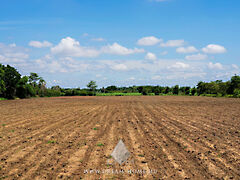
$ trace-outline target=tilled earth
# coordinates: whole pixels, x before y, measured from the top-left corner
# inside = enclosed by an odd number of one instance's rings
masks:
[[[196,97],[164,96],[144,96],[139,97],[71,97],[49,98],[37,98],[20,100],[0,101],[0,179],[132,179],[240,179],[240,99]],[[117,164],[110,155],[120,139],[124,142],[131,155],[127,162],[121,165]]]

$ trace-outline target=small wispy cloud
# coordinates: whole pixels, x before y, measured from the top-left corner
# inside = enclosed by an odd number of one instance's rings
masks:
[[[83,33],[82,36],[85,37],[89,36],[89,34],[87,33]]]
[[[186,43],[185,42],[182,38],[181,40],[169,40],[165,43],[161,43],[160,46],[163,47],[177,47],[182,46]]]
[[[138,45],[145,46],[152,46],[158,44],[158,43],[164,41],[161,39],[157,38],[153,36],[147,36],[149,37],[144,37],[138,40],[137,43]]]
[[[93,38],[90,40],[100,42],[105,41],[105,39],[103,38]]]
[[[41,41],[30,41],[29,43],[29,47],[30,46],[37,48],[51,47],[52,45],[53,44],[47,41],[39,42]]]
[[[209,57],[205,54],[204,54],[198,53],[200,54],[189,55],[184,58],[187,60],[205,60]]]

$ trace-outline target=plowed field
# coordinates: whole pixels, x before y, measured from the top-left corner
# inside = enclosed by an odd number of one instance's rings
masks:
[[[52,98],[40,98],[5,101],[0,101],[0,178],[13,179],[121,179],[235,179],[240,179],[240,99],[220,98],[167,96],[163,97],[152,96],[142,97],[74,97]],[[127,162],[121,165],[117,164],[110,155],[120,139],[124,142],[131,155]]]

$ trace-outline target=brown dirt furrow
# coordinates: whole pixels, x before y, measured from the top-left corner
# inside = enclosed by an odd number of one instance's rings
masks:
[[[10,142],[8,147],[7,148],[12,150],[10,151],[6,151],[6,153],[11,153],[9,152],[14,151],[17,149],[21,149],[25,147],[25,143],[29,142],[29,143],[33,140],[37,141],[40,140],[41,142],[41,138],[47,136],[47,133],[51,132],[52,129],[55,129],[56,126],[57,128],[59,124],[65,125],[69,123],[74,123],[71,121],[69,122],[68,119],[72,117],[68,115],[64,115],[66,116],[63,116],[57,120],[52,122],[53,121],[47,121],[47,119],[46,118],[46,123],[43,124],[41,130],[39,130],[40,128],[34,130],[31,128],[29,128],[29,132],[24,134],[28,137],[24,140],[23,140],[21,136],[18,137],[18,139],[10,138],[9,139]],[[90,112],[87,112],[86,114],[82,116],[82,118],[87,117]],[[0,158],[1,158],[7,155],[2,153],[0,156]],[[95,108],[91,111],[95,111],[96,110]],[[43,123],[39,123],[37,124],[41,124]],[[4,149],[1,150],[4,151]]]
[[[240,179],[240,99],[220,98],[167,96],[141,96],[137,97],[70,97],[40,98],[6,101],[0,101],[0,179],[110,179],[211,179]],[[127,162],[119,166],[110,155],[121,138],[131,154]],[[108,170],[109,174],[93,172],[86,174],[86,170],[91,170]],[[143,170],[152,170],[153,173],[143,174]]]
[[[184,169],[184,168],[189,165],[185,165],[181,160],[187,158],[182,154],[178,152],[180,151],[175,152],[177,148],[175,144],[171,143],[172,141],[171,139],[166,136],[166,134],[162,133],[162,132],[157,135],[155,134],[160,131],[156,130],[157,127],[154,122],[150,119],[149,122],[147,116],[146,118],[147,111],[138,108],[142,105],[139,105],[135,112],[136,112],[136,116],[139,120],[139,125],[140,123],[142,127],[145,127],[144,131],[143,129],[143,134],[147,134],[151,136],[149,136],[149,140],[156,143],[156,148],[161,149],[162,152],[161,155],[164,159],[165,162],[164,167],[162,170],[162,175],[158,178],[166,179],[170,178],[175,179],[188,178],[192,176],[193,174],[200,177],[203,176],[196,173],[196,172],[192,173],[185,170]]]
[[[113,130],[111,136],[110,136],[112,140],[111,143],[106,151],[107,153],[107,170],[111,170],[108,174],[104,174],[101,179],[131,179],[136,179],[135,175],[128,172],[128,170],[132,169],[136,169],[136,165],[133,162],[132,152],[133,148],[131,138],[130,140],[128,129],[126,125],[125,106],[126,108],[127,103],[123,103],[125,104],[118,105],[114,108],[118,109],[117,112],[117,117],[114,121],[113,126]],[[113,150],[119,141],[120,140],[122,140],[130,153],[130,158],[125,162],[121,165],[120,165],[115,161],[113,157],[110,156]]]
[[[40,111],[43,110],[46,112],[46,115],[50,115],[54,113],[53,112],[49,110],[49,107],[50,108],[55,111],[57,110],[48,106],[48,109],[44,107],[46,106],[39,106],[42,100],[38,99],[39,101],[38,103],[37,101],[32,99],[27,99],[29,100],[20,100],[12,101],[12,103],[5,101],[4,104],[1,105],[4,106],[8,109],[7,113],[6,111],[2,111],[0,110],[1,115],[3,115],[1,120],[4,121],[4,120],[6,121],[7,119],[8,124],[19,124],[19,120],[25,119],[34,118],[34,115],[42,115],[44,114]],[[23,117],[23,110],[25,114],[24,115]],[[38,105],[35,103],[33,102],[37,102],[38,104]]]
[[[160,137],[163,139],[160,141],[164,142],[167,149],[167,150],[171,151],[172,156],[173,155],[175,154],[175,156],[174,158],[176,162],[180,163],[184,171],[185,168],[186,169],[186,173],[188,173],[188,176],[196,177],[208,177],[210,176],[208,172],[204,173],[205,169],[201,164],[194,159],[194,155],[192,158],[187,152],[184,151],[184,147],[178,142],[176,141],[175,136],[176,133],[174,129],[172,130],[166,129],[168,128],[164,125],[163,121],[152,121],[154,122],[150,124],[150,127],[156,128],[159,127],[159,130],[152,130],[152,132],[161,132],[161,134],[153,136],[156,137]],[[151,110],[144,107],[153,119],[157,119],[156,114],[152,113]],[[198,168],[196,169],[195,167],[197,166]]]
[[[114,148],[118,141],[118,138],[120,138],[114,135],[118,134],[117,132],[117,123],[112,123],[112,126],[107,137],[108,141],[108,147],[104,146],[103,155],[104,158],[103,158],[101,162],[99,162],[97,167],[100,167],[105,170],[105,173],[102,173],[101,176],[102,179],[110,179],[116,177],[111,172],[113,168],[113,165],[114,161],[112,157],[111,158],[111,154]]]
[[[210,151],[206,147],[204,152],[201,147],[197,146],[194,146],[196,147],[191,149],[191,147],[192,147],[190,143],[188,143],[186,138],[181,138],[181,136],[180,134],[172,133],[175,129],[176,128],[168,129],[172,126],[167,125],[163,125],[165,130],[169,129],[169,131],[167,133],[170,138],[174,140],[177,145],[182,149],[186,151],[185,153],[187,153],[192,156],[193,159],[196,159],[200,161],[200,164],[206,163],[204,164],[208,165],[206,164],[211,164],[211,167],[215,167],[213,168],[208,168],[210,172],[211,175],[217,177],[215,178],[220,178],[217,176],[221,175],[220,176],[224,174],[223,172],[225,168],[226,171],[226,165],[225,167],[226,162],[224,163],[219,163],[223,161],[223,160],[217,162],[214,156],[209,155],[209,153],[208,152],[208,156],[210,156],[210,159],[206,158],[208,157],[203,154]],[[231,166],[233,172],[229,172],[229,175],[226,175],[232,177],[239,175],[237,173],[237,170],[233,167]],[[228,168],[231,165],[227,165]],[[149,111],[151,111],[150,108]],[[191,153],[192,151],[193,155]],[[215,171],[212,170],[216,169],[215,170]],[[207,167],[209,166],[204,166]],[[171,121],[173,121],[172,119]],[[213,152],[212,154],[214,154]]]
[[[21,121],[20,119],[16,120],[19,122],[15,124],[8,124],[8,126],[12,128],[16,128],[20,130],[23,129],[25,130],[25,133],[29,133],[28,132],[31,127],[31,130],[39,130],[42,126],[47,125],[48,122],[49,124],[49,120],[52,123],[58,122],[60,117],[60,119],[62,119],[71,115],[74,115],[75,113],[80,111],[84,113],[89,111],[86,109],[80,108],[82,109],[72,109],[76,111],[74,112],[68,113],[67,111],[63,111],[59,112],[60,111],[55,111],[56,115],[54,116],[40,114],[39,116],[33,116],[28,118],[27,121]],[[44,113],[44,109],[43,112],[41,113]],[[42,123],[39,123],[40,122]]]
[[[144,157],[147,160],[143,161],[148,163],[148,165],[149,169],[153,170],[157,170],[157,175],[156,173],[152,173],[152,178],[154,179],[158,178],[160,179],[164,179],[167,177],[173,177],[171,178],[178,176],[173,170],[171,166],[171,163],[168,161],[166,156],[163,156],[163,152],[161,146],[160,148],[156,142],[152,140],[152,136],[149,131],[146,125],[141,122],[136,114],[135,109],[134,107],[128,107],[129,111],[128,116],[132,118],[132,119],[128,121],[128,126],[131,126],[134,130],[134,135],[141,144],[141,148],[143,149],[143,153]],[[168,169],[166,172],[166,168]]]
[[[80,174],[83,179],[91,179],[98,178],[102,179],[101,177],[103,176],[102,172],[98,173],[97,174],[98,170],[102,170],[106,169],[107,162],[107,158],[105,155],[105,150],[109,148],[109,144],[111,144],[111,140],[109,139],[109,135],[114,125],[113,124],[117,121],[118,117],[118,111],[115,105],[112,105],[107,111],[104,117],[104,121],[101,125],[98,130],[97,138],[93,139],[91,146],[88,150],[91,150],[92,152],[87,151],[84,156],[85,156],[83,161],[85,165],[84,167],[79,168]],[[89,173],[84,173],[84,170],[92,170],[90,169],[94,170],[93,174]],[[86,155],[86,154],[90,154],[88,155]]]
[[[215,133],[210,133],[206,130],[205,132],[202,132],[202,129],[198,127],[195,127],[191,128],[191,126],[187,127],[188,125],[185,123],[183,123],[183,120],[178,117],[180,116],[171,116],[166,113],[163,113],[166,118],[170,118],[172,120],[170,121],[164,121],[164,122],[172,124],[174,127],[174,128],[178,129],[177,134],[179,131],[183,135],[193,136],[190,138],[192,141],[192,143],[195,143],[197,141],[203,144],[203,146],[207,147],[209,146],[216,150],[215,146],[216,146],[217,143],[218,145],[220,140],[222,146],[228,147],[228,152],[229,150],[230,154],[234,153],[237,157],[239,154],[239,149],[236,147],[235,149],[233,148],[229,148],[229,144],[231,146],[233,145],[228,143],[228,142],[232,142],[234,141],[225,140],[224,142],[223,137],[216,135],[219,134],[219,130],[215,131],[213,132]],[[158,110],[155,110],[155,107],[150,107],[153,111],[157,111],[158,113]],[[194,128],[196,130],[191,130]],[[236,144],[235,144],[235,146],[239,146]],[[229,138],[226,135],[227,139]],[[193,137],[195,136],[197,136],[198,137]],[[179,118],[174,118],[177,117]],[[201,140],[200,138],[201,136]]]
[[[33,133],[33,131],[35,131],[37,132],[41,127],[46,126],[50,123],[59,123],[59,120],[62,119],[63,119],[69,116],[74,115],[77,113],[79,114],[81,112],[89,113],[87,109],[83,109],[81,106],[81,109],[71,109],[71,113],[70,114],[67,110],[61,111],[61,113],[58,111],[53,112],[58,115],[52,116],[48,115],[47,117],[46,115],[42,116],[40,114],[40,118],[39,116],[33,116],[29,119],[32,120],[26,124],[23,123],[25,122],[20,121],[16,126],[16,127],[12,125],[7,125],[13,128],[17,128],[20,130],[23,128],[25,130],[25,134],[27,133]],[[41,112],[44,113],[44,110]],[[40,122],[42,123],[39,123]],[[7,126],[6,127],[7,129]],[[29,131],[30,129],[30,132]]]
[[[224,154],[225,156],[229,156],[230,159],[232,156],[240,158],[238,155],[237,149],[229,148],[229,144],[222,143],[221,145],[221,149],[217,148],[216,145],[220,143],[216,142],[215,142],[210,139],[208,141],[206,134],[208,133],[202,133],[199,131],[194,131],[194,132],[189,128],[183,128],[180,124],[182,123],[176,124],[179,120],[173,117],[170,118],[171,121],[166,121],[165,123],[165,127],[169,129],[170,129],[170,131],[176,130],[176,137],[182,137],[182,141],[186,141],[189,144],[196,144],[196,140],[198,140],[198,149],[203,153],[208,153],[208,157],[209,156],[213,159],[218,159],[221,164],[225,166],[229,167],[237,173],[237,169],[235,169],[239,166],[236,164],[236,165],[231,162],[230,164],[225,160],[218,157],[220,154]],[[202,135],[201,139],[199,139],[199,135]],[[228,150],[227,151],[223,149],[223,147]],[[155,108],[151,107],[152,111]],[[170,117],[165,117],[168,118]]]
[[[234,120],[235,119],[237,120],[237,118],[232,119],[234,118],[231,117],[231,121],[223,121],[224,117],[229,117],[224,114],[223,113],[222,109],[226,109],[223,107],[218,109],[220,110],[216,111],[213,111],[208,108],[200,107],[194,108],[190,108],[187,106],[181,106],[181,108],[172,107],[167,106],[163,107],[162,106],[160,110],[156,105],[155,107],[159,109],[158,110],[167,112],[171,112],[172,113],[167,113],[168,115],[181,118],[181,120],[185,120],[188,124],[194,124],[195,127],[200,127],[208,132],[210,130],[214,131],[219,132],[219,129],[224,130],[226,130],[233,129],[233,132],[236,128],[240,128],[238,127],[232,126],[232,124]],[[238,115],[240,117],[237,112],[232,112],[232,116],[236,116]],[[233,133],[233,136],[238,135]],[[198,108],[202,110],[199,112]],[[189,118],[191,118],[191,121],[189,121]],[[230,123],[224,123],[226,122],[232,122]],[[186,120],[183,118],[186,117]]]
[[[190,122],[197,122],[199,123],[194,123],[193,125],[197,131],[205,135],[206,137],[205,141],[206,140],[208,139],[206,138],[210,138],[211,141],[221,142],[221,144],[226,144],[228,147],[229,145],[227,141],[229,141],[233,142],[236,137],[236,136],[228,133],[229,129],[224,129],[219,127],[215,124],[211,125],[215,127],[214,129],[209,126],[205,126],[207,125],[203,123],[201,123],[201,119],[193,117],[192,117]],[[184,119],[178,116],[176,116],[170,115],[171,118],[177,119],[177,120],[173,122],[178,123],[180,124],[183,123]],[[240,148],[240,144],[239,143],[235,145],[238,150]],[[187,127],[189,122],[184,122],[185,126],[186,127]],[[214,121],[214,119],[210,119],[209,117],[209,121]],[[231,130],[235,132],[237,130]],[[208,136],[208,137],[206,136],[207,134]],[[238,145],[239,147],[239,148],[237,147]],[[189,128],[184,128],[187,129]],[[179,118],[176,118],[177,117]]]
[[[86,159],[86,153],[90,152],[90,149],[97,145],[98,138],[108,129],[106,126],[107,125],[107,121],[105,119],[104,112],[106,112],[110,111],[109,113],[113,112],[108,108],[104,111],[100,111],[104,113],[99,113],[100,117],[97,117],[96,119],[97,121],[94,121],[94,119],[91,119],[92,122],[95,122],[95,125],[94,124],[90,125],[92,126],[90,131],[84,136],[84,141],[87,142],[87,145],[83,147],[78,149],[74,152],[73,153],[72,152],[73,156],[69,157],[68,164],[67,162],[65,169],[64,167],[64,172],[59,174],[58,177],[66,177],[74,175],[80,176],[81,178],[84,171],[83,167],[84,168],[86,166],[88,159]],[[98,128],[98,130],[94,130],[93,127]],[[96,122],[97,122],[99,123],[96,124]]]
[[[128,126],[128,129],[130,140],[132,143],[132,147],[133,149],[132,154],[133,158],[132,159],[132,164],[133,162],[135,166],[132,167],[133,174],[134,173],[135,173],[134,170],[140,170],[139,173],[138,175],[138,173],[134,174],[135,178],[142,179],[152,179],[153,177],[149,172],[151,169],[148,164],[149,164],[149,161],[144,157],[146,156],[144,150],[142,146],[142,142],[141,144],[138,138],[139,134],[135,132],[137,131],[131,126]],[[146,170],[146,174],[145,172]]]
[[[97,121],[88,122],[89,117],[90,118],[94,120],[100,112],[106,108],[107,107],[105,107],[92,111],[92,110],[88,112],[93,112],[94,113],[90,113],[84,118],[80,118],[82,119],[76,122],[78,123],[71,124],[67,127],[63,126],[60,127],[58,135],[57,146],[54,151],[48,150],[52,152],[48,154],[48,159],[44,161],[44,160],[40,163],[36,164],[33,169],[29,171],[28,175],[32,176],[32,178],[43,178],[44,176],[47,178],[56,178],[57,176],[56,171],[59,172],[66,166],[66,159],[68,159],[69,154],[72,154],[77,149],[84,147],[85,143],[84,136],[89,133],[89,129],[93,129],[91,128],[96,122]],[[34,172],[39,172],[44,165],[46,171],[38,174],[31,174]],[[77,121],[78,117],[72,119],[72,121]],[[48,166],[46,161],[47,161],[51,162]],[[72,127],[75,127],[73,132]],[[81,128],[85,127],[85,129],[84,130]],[[55,171],[53,171],[52,167],[53,167]]]
[[[37,133],[41,135],[39,136],[37,136],[36,139],[34,137],[35,142],[31,143],[30,141],[30,146],[25,145],[21,152],[16,155],[15,156],[14,150],[11,155],[12,156],[6,155],[5,157],[7,156],[6,160],[11,167],[11,168],[15,168],[13,167],[18,166],[18,163],[23,161],[24,163],[29,164],[30,167],[36,163],[36,159],[34,159],[32,158],[32,154],[37,157],[42,157],[42,154],[47,154],[48,149],[46,148],[43,150],[38,151],[38,149],[42,149],[46,145],[49,140],[55,140],[57,143],[59,138],[60,140],[62,137],[60,132],[61,132],[63,127],[67,132],[68,128],[70,130],[74,126],[75,122],[73,117],[67,118],[69,119],[66,119],[59,124],[59,123],[54,126],[53,125],[44,132],[46,133]],[[49,149],[51,146],[51,144],[49,144],[50,147],[48,147]],[[7,173],[11,175],[11,173],[9,172]]]
[[[136,134],[135,129],[130,126],[129,123],[135,121],[135,120],[128,111],[132,104],[128,102],[124,104],[124,110],[122,110],[119,118],[117,123],[119,139],[122,139],[130,153],[130,158],[124,164],[120,166],[115,166],[119,169],[123,169],[124,170],[124,174],[122,176],[123,179],[142,179],[144,178],[151,179],[151,175],[144,173],[144,171],[150,170],[147,164],[144,155],[144,151],[143,153],[141,145],[138,140],[137,138],[136,140]]]

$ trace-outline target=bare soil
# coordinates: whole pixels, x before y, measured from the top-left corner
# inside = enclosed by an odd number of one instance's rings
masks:
[[[0,101],[0,179],[100,179],[240,179],[240,99],[220,98],[167,96],[161,97],[155,96],[139,97],[75,97],[53,98],[37,98],[20,100]],[[110,155],[120,139],[124,142],[131,155],[127,162],[119,166]]]

